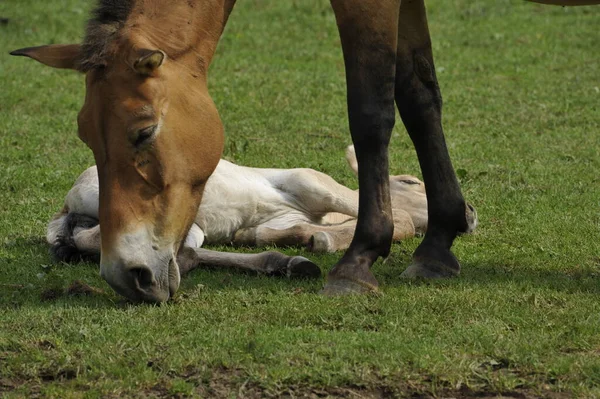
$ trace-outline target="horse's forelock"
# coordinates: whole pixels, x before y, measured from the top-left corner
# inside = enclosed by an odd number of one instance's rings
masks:
[[[81,57],[78,63],[81,71],[86,72],[97,67],[105,64],[105,60],[108,50],[110,44],[129,17],[134,5],[135,0],[99,0],[97,7],[92,12],[92,17],[87,24],[85,37],[82,46],[82,50]]]

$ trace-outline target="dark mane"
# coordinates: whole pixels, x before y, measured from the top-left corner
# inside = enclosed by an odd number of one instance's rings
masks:
[[[85,37],[82,46],[81,58],[79,62],[79,70],[85,72],[104,64],[107,48],[131,13],[135,0],[99,0],[97,6],[92,12],[92,17],[88,22]]]

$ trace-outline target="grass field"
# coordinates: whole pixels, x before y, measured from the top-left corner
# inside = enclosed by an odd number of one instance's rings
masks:
[[[164,306],[132,305],[123,302],[99,276],[95,264],[57,264],[49,255],[44,239],[46,224],[79,173],[93,162],[92,154],[76,137],[76,116],[83,100],[83,77],[73,72],[52,70],[27,59],[8,57],[9,50],[33,45],[80,41],[90,4],[81,0],[0,1],[0,17],[10,18],[0,31],[0,397],[282,397],[497,397],[600,397],[600,32],[600,7],[558,8],[505,0],[430,0],[428,6],[438,74],[445,102],[444,121],[449,146],[466,198],[478,208],[481,225],[475,234],[457,239],[454,248],[464,268],[460,278],[446,281],[408,282],[398,278],[420,240],[413,239],[394,246],[388,262],[374,265],[383,295],[332,299],[318,296],[322,281],[295,281],[217,271],[196,271],[184,280],[177,298]],[[211,90],[227,129],[226,157],[240,164],[261,167],[311,167],[330,174],[345,185],[357,185],[342,156],[348,140],[342,56],[333,15],[326,0],[240,0],[230,21],[209,74]],[[391,146],[392,172],[419,174],[416,157],[402,125],[398,121]],[[318,256],[288,248],[285,253],[307,255],[327,272],[339,255]],[[105,291],[84,297],[67,288],[76,279]]]

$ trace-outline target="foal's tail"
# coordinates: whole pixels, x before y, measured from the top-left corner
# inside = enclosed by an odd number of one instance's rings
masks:
[[[49,223],[47,228],[46,239],[50,246],[50,251],[55,259],[68,263],[82,261],[100,262],[96,253],[89,253],[78,248],[73,237],[75,227],[93,227],[98,223],[95,219],[79,214],[69,212],[69,208],[65,205],[61,211],[55,214]]]

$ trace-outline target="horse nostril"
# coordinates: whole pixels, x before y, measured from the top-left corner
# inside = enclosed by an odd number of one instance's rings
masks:
[[[146,289],[152,287],[154,284],[154,280],[152,272],[149,268],[145,267],[136,267],[129,270],[137,286],[142,289]]]

